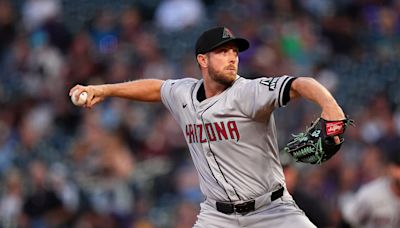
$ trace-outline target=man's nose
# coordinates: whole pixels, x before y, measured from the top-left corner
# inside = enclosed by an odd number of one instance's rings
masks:
[[[237,54],[235,50],[231,49],[228,51],[229,61],[234,63],[235,62],[237,61]]]

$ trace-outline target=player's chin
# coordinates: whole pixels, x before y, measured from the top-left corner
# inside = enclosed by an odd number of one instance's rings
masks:
[[[225,82],[222,84],[225,84],[227,86],[231,86],[234,82],[236,78],[236,74],[228,74],[230,75],[225,75],[223,82]]]
[[[231,71],[227,76],[228,80],[232,82],[232,83],[236,80],[237,72],[238,71]]]

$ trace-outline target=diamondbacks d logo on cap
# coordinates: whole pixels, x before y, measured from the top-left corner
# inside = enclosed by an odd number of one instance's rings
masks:
[[[228,38],[232,38],[230,37],[234,38],[233,34],[232,33],[228,28],[224,28],[223,33],[222,39],[223,37],[223,39]]]

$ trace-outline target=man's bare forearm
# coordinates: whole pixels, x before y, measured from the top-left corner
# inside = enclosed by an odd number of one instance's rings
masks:
[[[85,86],[77,85],[70,90],[70,97],[76,89],[78,90],[77,94],[84,92],[84,91],[88,93],[87,103],[86,101],[85,107],[92,107],[98,103],[102,101],[107,97],[118,97],[137,101],[150,102],[161,102],[161,86],[163,82],[162,80],[154,79],[145,79],[141,80],[127,82],[111,84],[93,85]]]
[[[163,81],[155,79],[143,79],[145,80],[140,80],[121,83],[99,85],[99,89],[102,90],[103,96],[108,97],[117,97],[129,99],[137,101],[152,102],[157,102],[161,101],[161,96],[160,92]]]
[[[335,99],[332,95],[327,89],[314,79],[309,77],[300,77],[293,81],[291,88],[290,95],[291,99],[299,97],[302,97],[312,101],[320,106],[322,110],[322,117],[326,119],[331,120],[344,119],[345,117],[343,111],[337,103]]]

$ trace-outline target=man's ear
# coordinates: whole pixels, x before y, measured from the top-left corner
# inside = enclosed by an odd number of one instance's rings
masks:
[[[200,67],[202,68],[206,68],[208,64],[208,59],[206,55],[202,54],[198,54],[197,57],[197,61]]]

